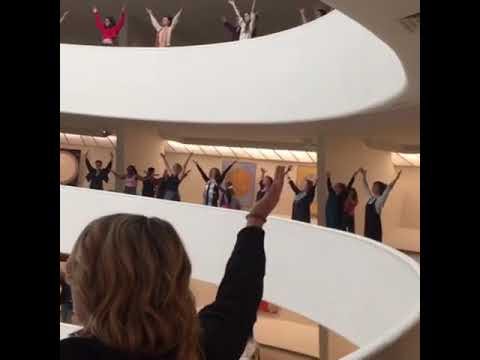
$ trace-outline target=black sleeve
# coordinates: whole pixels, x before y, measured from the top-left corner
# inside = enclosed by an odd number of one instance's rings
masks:
[[[221,184],[224,180],[225,177],[230,170],[233,166],[235,163],[236,162],[232,162],[222,173],[220,177],[217,181],[218,184]]]
[[[349,191],[352,187],[355,180],[355,175],[353,175],[350,180],[347,186],[347,188]]]
[[[334,189],[333,189],[330,177],[327,177],[327,188],[330,193],[333,193],[334,191]]]
[[[313,202],[313,201],[315,197],[316,185],[314,185],[308,193],[307,196],[308,200],[310,203]]]
[[[289,184],[295,194],[297,194],[301,192],[292,180],[291,181],[290,179]]]
[[[109,161],[109,162],[104,170],[107,174],[111,171],[112,165],[112,161]]]
[[[206,359],[233,360],[238,360],[244,350],[248,339],[251,335],[257,315],[257,311],[263,294],[263,280],[265,272],[264,231],[258,227],[246,227],[239,232],[235,247],[227,264],[224,276],[219,286],[215,301],[201,310],[199,316],[203,332],[202,342]]]
[[[91,164],[87,156],[85,159],[87,168],[89,172],[93,172],[94,170],[94,169]]]
[[[208,182],[209,180],[208,176],[205,173],[198,163],[196,163],[196,166],[205,182]]]

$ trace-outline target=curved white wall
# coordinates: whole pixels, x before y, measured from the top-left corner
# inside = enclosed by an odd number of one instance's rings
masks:
[[[320,19],[289,30],[247,41],[197,46],[164,48],[142,48],[87,46],[61,44],[60,87],[61,93],[60,112],[157,121],[212,123],[267,123],[317,120],[347,115],[372,109],[401,94],[406,85],[406,79],[401,62],[390,48],[369,31],[337,10]]]
[[[419,267],[414,261],[392,249],[361,237],[312,225],[272,217],[266,225],[266,240],[267,268],[265,282],[265,297],[313,320],[331,329],[361,348],[344,359],[364,359],[366,355],[375,353],[394,342],[419,321]],[[202,206],[86,189],[61,186],[61,232],[60,251],[69,253],[82,228],[95,217],[118,212],[138,213],[167,219],[175,226],[183,240],[192,261],[194,278],[218,284],[223,274],[225,264],[235,243],[236,233],[245,225],[244,212]]]

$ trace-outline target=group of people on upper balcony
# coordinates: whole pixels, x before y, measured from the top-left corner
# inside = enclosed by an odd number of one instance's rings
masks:
[[[221,19],[224,26],[229,32],[233,41],[250,39],[256,37],[256,27],[258,16],[256,9],[256,0],[253,1],[250,11],[242,14],[238,8],[235,0],[228,0],[228,3],[232,6],[236,19],[235,23],[230,23],[225,15]],[[126,20],[126,6],[124,5],[121,10],[120,17],[118,23],[113,16],[109,16],[102,18],[98,9],[95,5],[92,9],[95,19],[95,24],[101,35],[101,44],[107,46],[115,46],[118,42],[118,38]],[[172,35],[179,22],[183,9],[181,9],[173,16],[162,16],[159,22],[150,8],[145,8],[146,12],[156,33],[155,43],[155,47],[170,47],[171,43]],[[326,10],[322,8],[315,8],[314,15],[315,19],[327,14]],[[304,24],[308,22],[304,8],[299,10],[302,23]],[[67,10],[60,19],[61,24],[70,12]]]
[[[365,217],[364,236],[382,242],[382,227],[381,216],[382,210],[391,191],[401,175],[401,170],[389,184],[380,181],[375,181],[371,188],[367,180],[367,169],[360,168],[353,173],[348,185],[341,182],[333,184],[330,173],[326,174],[326,181],[328,196],[325,206],[325,222],[327,227],[355,233],[355,210],[359,202],[357,192],[353,185],[358,174],[362,175],[364,188],[369,197],[365,207]],[[163,174],[156,174],[153,167],[148,168],[144,176],[140,175],[134,165],[129,165],[124,174],[112,170],[113,153],[109,162],[105,168],[100,160],[95,161],[95,166],[91,165],[87,151],[86,158],[86,164],[88,172],[86,178],[92,189],[103,190],[103,182],[108,182],[110,171],[117,179],[124,181],[124,194],[136,195],[139,182],[143,183],[142,196],[159,198],[164,200],[181,201],[180,186],[190,172],[188,166],[193,154],[188,155],[183,164],[178,163],[170,164],[165,154],[161,154],[165,167]],[[240,202],[237,198],[235,188],[232,182],[228,181],[227,175],[238,161],[233,161],[222,171],[214,166],[206,172],[198,162],[193,160],[196,167],[205,184],[203,191],[203,205],[241,210]],[[319,179],[305,178],[302,184],[297,184],[288,176],[288,182],[294,194],[291,219],[311,223],[311,206],[315,199],[316,190]],[[262,168],[258,191],[256,195],[256,202],[260,201],[269,190],[273,183],[273,178],[266,174],[266,170]],[[293,166],[288,166],[285,173],[287,177]]]

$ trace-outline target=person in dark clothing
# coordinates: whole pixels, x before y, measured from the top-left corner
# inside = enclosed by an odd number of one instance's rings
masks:
[[[289,176],[289,184],[295,194],[294,200],[292,208],[292,220],[295,220],[303,222],[310,223],[311,221],[311,213],[310,208],[315,196],[315,191],[318,180],[317,178],[313,181],[309,179],[305,179],[305,182],[302,190],[301,191]]]
[[[367,180],[367,170],[363,169],[359,169],[362,174],[364,186],[370,197],[366,204],[365,217],[364,236],[379,242],[383,242],[383,233],[381,219],[381,212],[390,193],[401,175],[401,171],[399,171],[393,181],[388,185],[380,181],[375,181],[371,189]]]
[[[277,167],[274,183],[264,198],[255,205],[247,217],[247,224],[239,233],[214,301],[196,313],[193,295],[190,290],[191,264],[182,242],[173,226],[165,221],[140,215],[120,214],[105,216],[90,223],[79,236],[67,264],[67,278],[72,287],[76,318],[85,327],[74,335],[60,340],[60,360],[69,360],[238,360],[242,353],[252,332],[263,293],[263,283],[266,263],[263,226],[269,215],[278,203],[283,186],[285,174],[284,167]]]
[[[87,181],[89,181],[91,189],[103,190],[103,182],[108,182],[109,178],[108,176],[111,170],[112,166],[113,157],[113,153],[110,154],[111,158],[109,162],[105,168],[102,168],[103,164],[101,160],[95,160],[95,169],[90,163],[87,150],[86,156],[86,164],[88,171],[86,177]]]
[[[186,169],[190,160],[194,153],[190,153],[187,158],[183,166],[176,162],[171,168],[165,155],[166,154],[160,154],[166,166],[167,174],[164,178],[163,181],[164,190],[163,199],[177,201],[181,201],[180,193],[179,192],[179,187],[182,182],[187,176],[190,171]]]
[[[356,189],[352,187],[348,192],[347,198],[345,200],[343,212],[342,223],[342,229],[348,232],[355,233],[355,209],[358,204],[358,195]]]
[[[330,172],[327,172],[327,183],[328,195],[325,214],[326,214],[326,226],[330,228],[345,230],[343,226],[343,215],[344,211],[345,201],[359,171],[358,169],[352,176],[347,186],[343,183],[336,183],[333,187],[332,185]]]
[[[157,185],[158,181],[158,180],[155,176],[155,168],[151,167],[149,167],[146,172],[145,176],[140,177],[141,180],[143,185],[142,190],[142,196],[150,197],[154,197],[155,195],[155,186]]]
[[[70,286],[66,283],[65,278],[65,274],[62,270],[60,273],[60,284],[61,288],[60,297],[60,302],[61,314],[60,321],[66,323],[71,323],[73,314],[73,303]]]
[[[164,174],[158,180],[157,178],[156,187],[156,198],[163,199],[165,195],[165,185],[166,181],[165,181],[168,176],[168,170],[165,169]]]
[[[218,207],[218,204],[220,196],[220,187],[231,168],[235,165],[237,161],[234,161],[222,172],[216,167],[210,169],[208,177],[196,160],[194,162],[197,168],[206,184],[205,189],[203,195],[204,201],[204,205]]]
[[[238,25],[236,26],[229,22],[225,16],[223,16],[221,20],[226,30],[229,32],[231,41],[235,41],[239,40],[240,32],[240,28]]]
[[[261,168],[261,178],[259,184],[259,189],[256,195],[256,201],[257,201],[261,200],[273,182],[273,180],[270,176],[266,175],[267,171],[263,168]]]
[[[219,204],[220,206],[221,207],[238,210],[241,210],[241,205],[239,201],[235,195],[235,191],[232,182],[228,181],[225,188],[221,187],[220,188],[221,195]]]

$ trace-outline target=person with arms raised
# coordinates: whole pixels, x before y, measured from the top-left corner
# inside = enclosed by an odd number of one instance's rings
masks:
[[[126,5],[122,5],[120,18],[118,24],[113,16],[108,16],[102,20],[101,16],[97,7],[95,5],[92,9],[95,19],[95,24],[97,28],[100,32],[102,37],[101,44],[107,46],[112,46],[117,44],[117,39],[125,23],[126,15]]]
[[[88,171],[86,178],[89,183],[89,187],[92,189],[103,190],[103,181],[108,183],[109,179],[108,175],[111,171],[113,158],[113,153],[110,154],[111,157],[109,162],[105,168],[103,168],[103,163],[100,159],[95,161],[95,169],[91,164],[89,160],[89,152],[87,151],[85,158]]]
[[[165,154],[162,153],[161,156],[164,162],[166,169],[166,176],[164,176],[163,182],[164,183],[160,185],[163,186],[163,199],[177,201],[181,201],[179,190],[179,186],[188,175],[191,170],[187,170],[188,163],[193,155],[193,153],[189,154],[183,166],[176,162],[171,168]]]
[[[365,210],[365,217],[364,236],[371,239],[381,242],[383,241],[383,234],[381,218],[381,212],[391,191],[401,175],[401,171],[399,171],[393,181],[388,185],[380,181],[375,181],[370,189],[367,178],[367,169],[360,169],[363,179],[364,187],[370,196],[369,200],[367,202]]]
[[[246,218],[246,225],[239,233],[218,289],[215,300],[197,313],[194,298],[190,288],[192,266],[184,246],[175,228],[168,222],[155,217],[129,214],[108,215],[97,219],[88,224],[77,239],[66,266],[67,280],[71,287],[75,314],[83,328],[69,337],[60,341],[60,360],[67,360],[153,360],[238,360],[242,354],[252,332],[263,293],[266,259],[264,244],[265,233],[263,227],[268,217],[278,203],[284,182],[285,167],[277,167],[272,186],[262,200],[256,203]]]
[[[180,17],[184,9],[180,9],[174,17],[168,16],[162,16],[160,24],[157,20],[153,14],[153,10],[146,8],[146,11],[150,18],[150,20],[156,32],[156,36],[155,47],[167,47],[171,46],[171,40],[172,34],[174,30],[178,24]]]
[[[229,0],[228,2],[232,7],[234,11],[237,18],[238,27],[238,40],[243,40],[250,39],[256,36],[256,22],[258,14],[255,12],[256,0],[253,0],[252,6],[250,12],[245,12],[242,16],[234,0]]]

